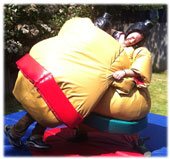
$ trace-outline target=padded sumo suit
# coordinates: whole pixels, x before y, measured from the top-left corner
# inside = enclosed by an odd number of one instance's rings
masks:
[[[62,27],[57,36],[39,42],[32,47],[29,54],[35,60],[42,66],[52,74],[56,82],[74,108],[80,115],[83,120],[94,108],[108,88],[113,83],[113,79],[109,79],[108,76],[113,72],[119,70],[130,68],[130,61],[127,55],[121,45],[108,34],[95,26],[89,18],[77,18],[79,17],[68,20]],[[35,86],[25,77],[20,70],[14,87],[13,93],[16,98],[33,118],[43,126],[54,127],[63,122],[56,113],[52,111],[46,102],[42,97]],[[25,64],[29,69],[29,62]],[[53,100],[60,101],[57,97]],[[58,106],[62,108],[62,105]],[[33,68],[32,72],[34,72]],[[105,107],[104,103],[103,107]]]
[[[123,81],[118,82],[114,81],[111,86],[97,105],[94,110],[96,113],[109,117],[126,120],[135,120],[143,118],[149,112],[151,105],[151,101],[149,92],[147,87],[148,87],[151,81],[152,68],[151,55],[147,48],[143,47],[140,47],[134,50],[134,48],[132,47],[126,47],[125,50],[131,62],[130,70],[131,69],[141,75],[142,79],[128,78],[124,78]]]

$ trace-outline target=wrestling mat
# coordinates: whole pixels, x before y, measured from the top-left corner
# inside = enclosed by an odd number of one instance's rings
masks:
[[[21,149],[16,148],[10,145],[4,133],[4,156],[49,156],[72,157],[97,157],[95,156],[104,157],[108,157],[117,156],[128,157],[135,156],[141,157],[144,155],[134,150],[133,151],[132,147],[127,144],[123,144],[123,142],[118,143],[119,138],[114,134],[109,133],[105,132],[100,132],[96,131],[88,133],[89,139],[86,141],[78,143],[74,142],[70,142],[68,139],[74,136],[75,130],[70,129],[64,125],[59,126],[51,129],[47,129],[44,135],[44,140],[52,146],[52,148],[48,150],[42,150],[30,149],[25,146]],[[140,132],[140,137],[149,137],[150,139],[145,142],[146,147],[151,151],[152,156],[156,156],[163,157],[167,156],[167,118],[168,117],[150,113],[148,116],[148,125],[145,129]],[[12,125],[26,113],[23,111],[18,112],[6,115],[4,119],[4,124]],[[23,143],[27,139],[34,126],[34,123],[29,128],[26,134],[23,138]]]

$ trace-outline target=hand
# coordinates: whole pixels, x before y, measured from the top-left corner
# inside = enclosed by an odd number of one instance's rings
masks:
[[[123,79],[124,76],[125,78],[126,74],[125,70],[118,70],[120,71],[113,72],[112,75],[114,79],[119,80]]]

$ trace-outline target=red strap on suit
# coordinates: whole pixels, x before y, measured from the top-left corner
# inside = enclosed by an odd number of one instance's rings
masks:
[[[61,121],[67,125],[72,128],[76,126],[80,123],[81,123],[83,119],[81,115],[77,112],[73,106],[69,101],[58,85],[54,79],[53,75],[49,72],[43,67],[33,58],[28,54],[27,54],[24,56],[16,62],[16,63],[18,67],[24,75],[27,78],[32,82],[39,92],[42,97],[46,102],[49,107],[57,118]]]

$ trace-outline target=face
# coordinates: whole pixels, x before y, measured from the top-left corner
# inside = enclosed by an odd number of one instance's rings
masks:
[[[136,44],[142,40],[143,40],[144,36],[141,34],[137,32],[133,32],[129,34],[126,38],[124,42],[124,45],[127,46],[132,46]]]

